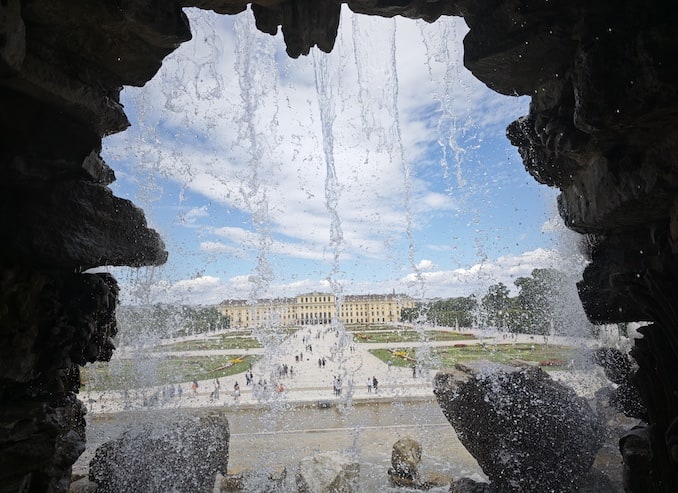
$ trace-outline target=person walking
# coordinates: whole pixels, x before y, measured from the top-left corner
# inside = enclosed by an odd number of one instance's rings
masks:
[[[372,378],[372,382],[375,393],[379,392],[378,391],[378,382],[377,378],[373,376]]]
[[[238,382],[236,381],[234,385],[233,395],[234,397],[234,402],[239,402],[240,392],[240,388]]]
[[[373,378],[369,377],[367,379],[367,389],[368,393],[371,393],[372,391],[372,379]]]

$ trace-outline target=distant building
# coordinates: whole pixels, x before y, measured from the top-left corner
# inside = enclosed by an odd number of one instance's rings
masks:
[[[348,295],[343,297],[342,302],[338,307],[336,295],[327,293],[314,292],[299,295],[294,298],[265,299],[253,304],[245,300],[225,300],[217,307],[221,313],[229,317],[231,327],[253,328],[263,326],[289,326],[330,324],[336,311],[338,320],[343,324],[382,323],[397,322],[401,320],[401,312],[403,308],[414,308],[414,299],[404,294],[371,295]]]

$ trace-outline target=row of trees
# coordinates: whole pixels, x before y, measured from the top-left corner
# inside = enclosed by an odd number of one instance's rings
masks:
[[[120,305],[116,313],[119,332],[116,341],[120,344],[130,344],[149,339],[161,339],[217,331],[229,328],[230,324],[229,318],[221,314],[216,307],[162,304],[152,304],[154,305],[132,306]]]
[[[519,277],[513,282],[518,289],[518,295],[511,298],[509,288],[501,282],[490,286],[486,294],[479,299],[475,295],[438,300],[427,303],[418,303],[415,308],[404,310],[402,316],[403,321],[421,321],[437,325],[454,327],[458,325],[464,327],[477,326],[506,328],[512,332],[539,334],[561,333],[569,321],[567,311],[561,308],[562,288],[565,284],[565,273],[554,269],[534,269],[529,277]]]
[[[480,298],[475,295],[438,300],[427,303],[417,303],[414,308],[402,310],[401,320],[426,322],[434,325],[467,327],[476,326],[505,328],[513,332],[537,334],[564,333],[565,325],[570,323],[569,310],[561,308],[562,288],[565,284],[565,273],[554,269],[534,269],[529,277],[519,277],[513,282],[518,289],[517,296],[511,297],[509,288],[500,282],[489,287],[486,294]],[[143,306],[119,306],[117,313],[119,330],[118,343],[127,344],[152,339],[158,339],[223,330],[230,326],[228,317],[223,315],[214,307],[161,304]],[[588,324],[591,331],[593,326]]]

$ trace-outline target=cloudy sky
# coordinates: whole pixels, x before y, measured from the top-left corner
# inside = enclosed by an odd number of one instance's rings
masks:
[[[256,31],[252,12],[227,17],[188,9],[194,38],[171,55],[155,78],[143,88],[126,88],[121,96],[133,127],[104,141],[103,157],[116,172],[115,193],[144,207],[150,225],[161,233],[169,251],[169,262],[161,268],[113,269],[123,289],[123,299],[131,302],[170,301],[209,304],[225,299],[287,296],[317,290],[348,294],[406,292],[420,298],[483,294],[489,284],[501,281],[513,288],[513,280],[537,267],[557,265],[562,259],[560,223],[554,209],[556,192],[539,185],[525,172],[521,160],[504,135],[507,124],[528,111],[528,99],[498,96],[472,77],[462,64],[462,41],[467,29],[461,19],[443,19],[432,25],[418,21],[355,16],[344,9],[335,50],[329,55],[312,48],[311,55],[294,60],[286,56],[281,33],[274,37]]]

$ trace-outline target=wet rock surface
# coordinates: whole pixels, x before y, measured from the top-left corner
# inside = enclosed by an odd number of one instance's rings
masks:
[[[405,437],[400,439],[393,445],[391,453],[391,466],[388,470],[390,482],[393,486],[400,487],[404,487],[417,490],[428,490],[434,487],[438,487],[447,485],[451,483],[451,478],[439,472],[423,472],[420,468],[422,460],[422,447],[420,442],[410,437]]]
[[[354,12],[389,17],[397,15],[433,21],[442,15],[462,15],[470,29],[464,41],[465,64],[481,81],[502,94],[531,96],[530,112],[507,128],[510,141],[519,148],[527,171],[538,181],[560,189],[559,211],[568,227],[586,236],[588,265],[578,289],[588,315],[595,322],[651,321],[632,353],[639,366],[632,379],[647,410],[650,490],[672,492],[678,490],[678,463],[674,449],[678,440],[678,318],[673,307],[678,283],[678,200],[678,58],[677,3],[660,1],[598,2],[551,1],[543,5],[520,1],[420,0],[353,0],[346,3]],[[79,325],[73,333],[61,332],[61,311],[50,309],[55,299],[65,300],[68,287],[59,296],[30,282],[11,282],[18,270],[62,287],[62,279],[93,265],[154,265],[165,261],[164,246],[134,206],[112,196],[106,187],[112,179],[99,155],[102,137],[125,129],[130,124],[118,99],[122,85],[142,86],[157,72],[164,58],[192,35],[182,7],[192,6],[229,14],[243,11],[249,2],[232,0],[86,2],[26,0],[0,1],[0,171],[3,243],[0,247],[0,278],[12,296],[1,296],[0,335],[12,358],[0,364],[0,395],[3,403],[2,428],[10,431],[0,435],[0,465],[13,463],[17,446],[25,452],[19,468],[0,467],[0,491],[63,490],[72,460],[85,443],[73,401],[80,384],[76,361],[97,354],[110,358],[110,348],[89,347],[89,329]],[[291,56],[307,53],[313,45],[330,51],[339,19],[340,1],[257,1],[253,7],[258,28],[270,34],[282,30]],[[25,437],[16,431],[26,428],[13,409],[25,409],[35,429],[50,431]],[[22,311],[42,315],[39,327],[25,326]],[[86,347],[87,357],[72,357],[74,347]],[[88,316],[87,300],[81,297],[82,311]],[[72,437],[61,443],[61,434]]]
[[[230,432],[227,419],[223,415],[216,414],[200,418],[182,417],[175,421],[161,421],[151,428],[147,428],[140,432],[127,432],[120,438],[107,443],[98,448],[90,465],[89,479],[97,484],[99,493],[164,492],[168,490],[187,493],[212,491],[218,473],[224,474],[227,470]]]
[[[300,493],[356,493],[360,491],[358,481],[360,465],[338,452],[328,452],[302,459],[296,474],[296,484]]]
[[[451,483],[449,493],[491,493],[488,483],[479,482],[469,478],[461,478],[457,480],[455,480]]]
[[[460,365],[453,371],[436,375],[434,392],[445,415],[463,444],[476,459],[490,481],[491,491],[496,493],[539,492],[561,492],[576,491],[585,480],[604,437],[603,427],[585,400],[576,396],[572,390],[553,380],[539,368],[523,369],[512,369],[505,367],[493,367],[489,362],[487,367],[474,369]]]
[[[421,444],[417,441],[408,437],[406,437],[399,440],[393,445],[391,457],[391,467],[387,473],[393,477],[410,480],[416,480],[419,475],[419,467],[421,462],[422,454]]]

